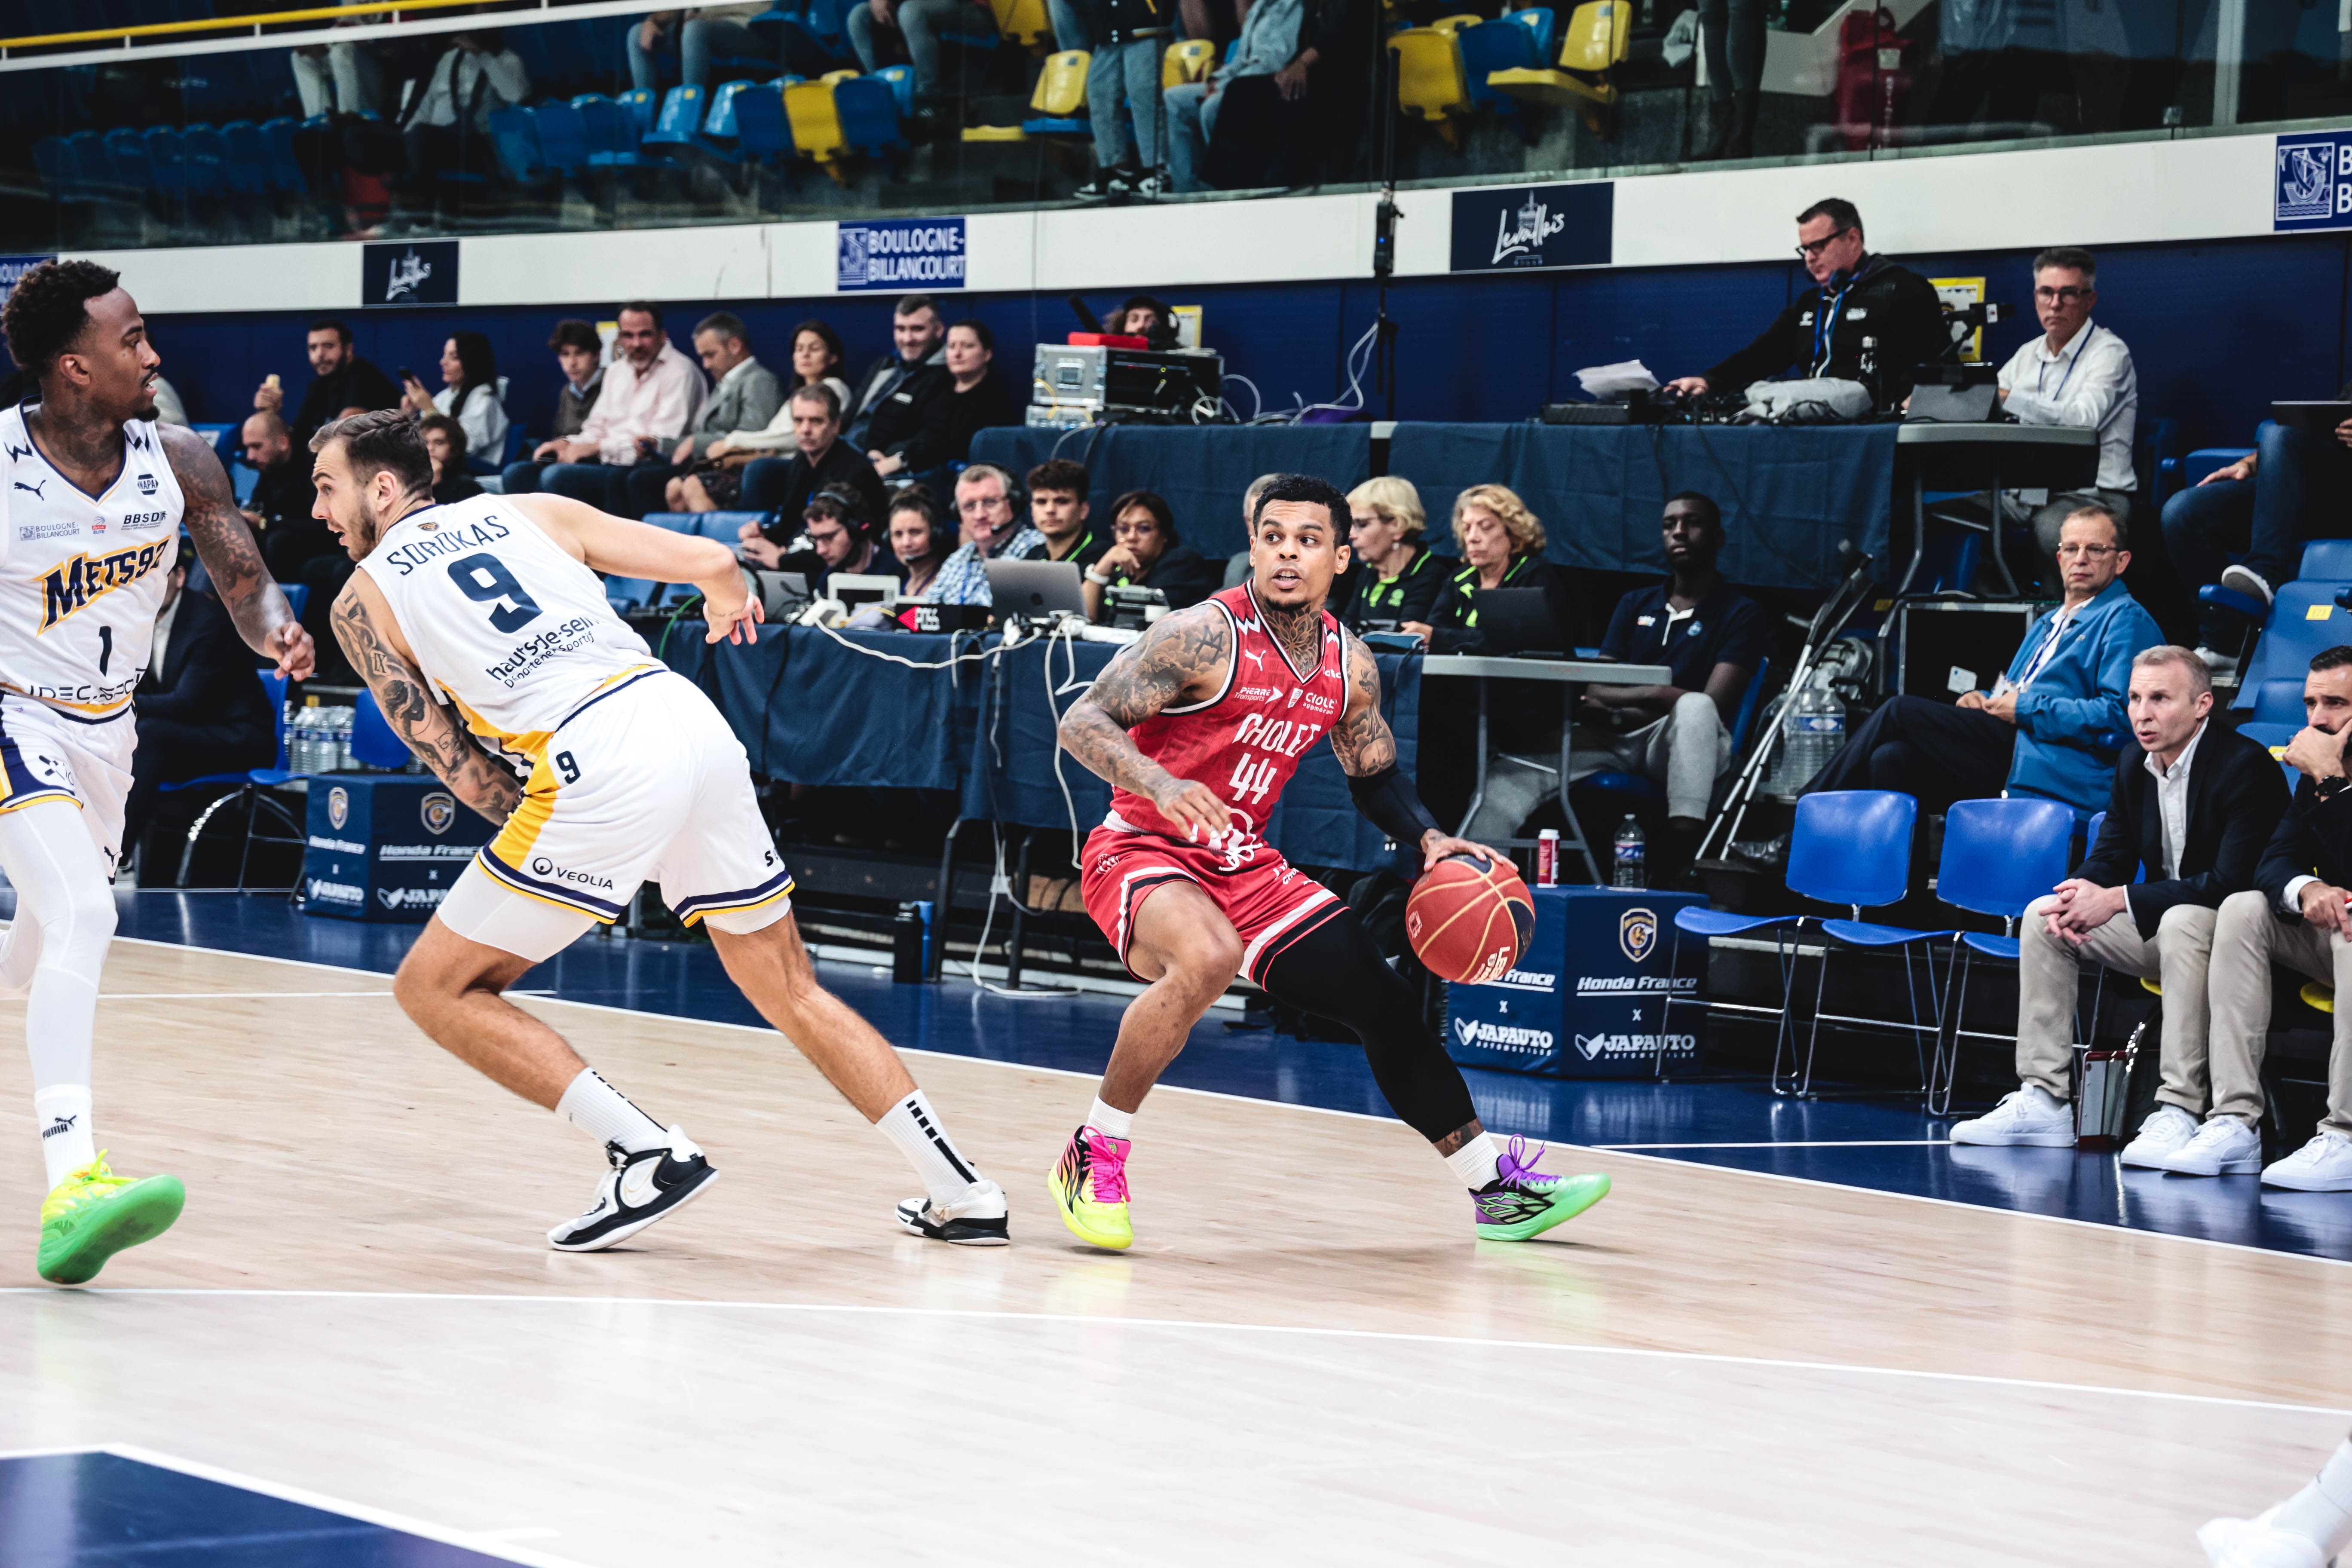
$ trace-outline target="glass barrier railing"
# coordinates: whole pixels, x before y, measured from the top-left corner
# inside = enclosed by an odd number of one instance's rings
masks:
[[[1576,0],[1487,15],[1420,0],[809,0],[798,9],[737,5],[698,12],[561,16],[563,7],[405,12],[400,20],[241,22],[244,39],[183,34],[1,47],[0,248],[9,251],[735,222],[848,212],[961,211],[1083,200],[1180,200],[1197,193],[1464,181],[1677,166],[1723,157],[1817,163],[1950,147],[2218,132],[2352,111],[2352,35],[2345,8],[2306,0],[1890,0],[1880,5],[1816,0]]]

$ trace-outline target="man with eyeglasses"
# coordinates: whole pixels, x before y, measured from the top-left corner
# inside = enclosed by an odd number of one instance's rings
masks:
[[[2064,601],[2032,623],[2005,672],[1988,691],[1967,690],[1954,703],[1925,695],[1898,695],[1880,707],[1803,792],[1881,788],[1914,795],[1923,818],[1961,799],[2023,795],[2060,800],[2086,815],[2107,805],[2118,754],[2129,730],[2126,706],[2133,660],[2166,640],[2120,578],[2130,559],[2126,524],[2105,508],[2085,505],[2064,520],[2058,552]]]
[[[1798,215],[1797,252],[1814,287],[1800,294],[1756,340],[1700,375],[1680,377],[1666,385],[1688,395],[1739,392],[1755,383],[1794,370],[1802,377],[1849,381],[1870,386],[1879,408],[1893,407],[1909,395],[1917,365],[1937,360],[1950,342],[1939,298],[1926,279],[1866,250],[1862,218],[1852,202],[1828,197]],[[1864,374],[1864,337],[1873,339],[1874,374]]]
[[[971,464],[959,476],[954,493],[955,508],[964,542],[948,557],[928,598],[931,603],[989,605],[993,604],[985,568],[991,559],[1023,560],[1043,552],[1047,544],[1044,533],[1019,520],[1016,487],[1007,471],[989,464]]]
[[[2021,345],[1998,374],[1998,396],[2010,416],[2021,423],[2095,429],[2099,437],[2099,467],[2092,488],[2067,491],[2024,489],[2002,492],[2002,511],[2007,521],[2031,521],[2046,585],[2060,581],[2054,557],[2062,524],[2079,507],[2098,505],[2128,522],[2137,483],[2132,457],[2137,403],[2136,373],[2129,350],[2115,332],[2091,321],[2097,300],[2095,258],[2090,251],[2071,246],[2041,251],[2033,263],[2035,309],[2044,332]],[[1990,509],[1985,498],[1975,497],[1937,509],[1940,515],[1967,515],[1980,523]]]

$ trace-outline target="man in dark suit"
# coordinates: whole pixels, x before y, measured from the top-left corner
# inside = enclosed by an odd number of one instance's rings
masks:
[[[273,764],[276,755],[276,721],[251,654],[207,584],[191,584],[185,554],[172,569],[148,668],[136,688],[137,743],[132,783],[125,805],[125,845],[139,846],[152,819],[160,784]]]
[[[2164,1168],[2185,1175],[2261,1172],[2263,1185],[2319,1192],[2352,1192],[2352,780],[2347,771],[2347,732],[2352,732],[2352,647],[2338,646],[2312,658],[2304,697],[2309,724],[2290,741],[2283,760],[2301,773],[2291,809],[2272,836],[2256,870],[2255,889],[2225,900],[2216,927],[2210,978],[2213,1108],[2195,1137]],[[2335,1010],[2326,1116],[2304,1147],[2264,1167],[2259,1125],[2265,1103],[2261,1068],[2272,1011],[2273,962],[2333,987],[2346,1001]]]
[[[797,453],[789,459],[761,458],[746,465],[740,496],[744,509],[774,514],[765,530],[756,521],[742,525],[740,551],[746,561],[772,569],[800,531],[801,519],[811,498],[828,487],[842,486],[861,497],[863,515],[869,518],[887,515],[887,501],[882,481],[865,455],[841,437],[840,415],[833,391],[819,382],[794,389],[789,400]]]
[[[2071,1147],[2076,1139],[2071,1103],[2071,1047],[2081,959],[2087,957],[2132,975],[2160,979],[2164,995],[2160,1102],[2122,1156],[2126,1164],[2157,1167],[2192,1139],[2209,1101],[2207,978],[2221,905],[2255,884],[2258,859],[2289,804],[2281,771],[2264,746],[2208,722],[2213,700],[2209,670],[2191,652],[2174,645],[2139,652],[2130,668],[2126,706],[2135,738],[2116,766],[2103,831],[2076,874],[2026,908],[2020,925],[2020,1007],[2015,1055],[2021,1085],[1988,1115],[1953,1127],[1954,1143]]]

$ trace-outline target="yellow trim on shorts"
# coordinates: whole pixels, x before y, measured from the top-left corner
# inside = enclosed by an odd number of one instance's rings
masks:
[[[520,801],[485,851],[509,865],[521,865],[528,857],[554,811],[560,785],[542,752],[537,756]]]
[[[517,734],[505,731],[483,718],[445,684],[442,689],[474,735],[495,742],[502,749],[538,763],[551,739],[552,731],[529,731]]]
[[[84,802],[68,790],[54,787],[41,789],[10,798],[4,773],[0,773],[0,815],[4,815],[48,799],[62,799],[73,805],[79,809],[86,809]]]
[[[757,900],[740,904],[706,906],[681,919],[681,923],[688,928],[697,924],[707,915],[719,912],[750,912],[791,898],[796,889],[796,881],[789,879],[784,886],[775,892]]]

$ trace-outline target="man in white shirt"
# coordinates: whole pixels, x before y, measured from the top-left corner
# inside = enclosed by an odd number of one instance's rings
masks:
[[[617,514],[626,506],[627,468],[662,454],[693,425],[706,395],[701,372],[667,339],[658,305],[634,300],[620,307],[614,361],[606,370],[601,390],[577,437],[543,442],[532,455],[541,467],[534,475],[520,463],[508,468],[505,494],[541,490],[562,494]]]
[[[2159,1105],[2122,1155],[2125,1164],[2156,1167],[2190,1141],[2210,1100],[2206,982],[2222,900],[2253,886],[2259,857],[2288,803],[2280,770],[2262,745],[2234,731],[2208,725],[2213,703],[2210,673],[2191,651],[2160,645],[2136,655],[2131,668],[2126,706],[2136,742],[2118,762],[2103,828],[2075,875],[2028,906],[2021,921],[2016,1062],[2021,1086],[1986,1116],[1955,1125],[1954,1143],[2063,1147],[2075,1142],[2071,1070],[2081,959],[2087,958],[2134,976],[2161,979],[2164,1004]]]
[[[497,110],[520,105],[530,94],[530,78],[520,56],[506,45],[501,32],[458,32],[421,84],[413,82],[399,121],[406,150],[408,188],[430,201],[438,174],[445,170],[493,169],[495,153],[489,132],[489,116]]]

